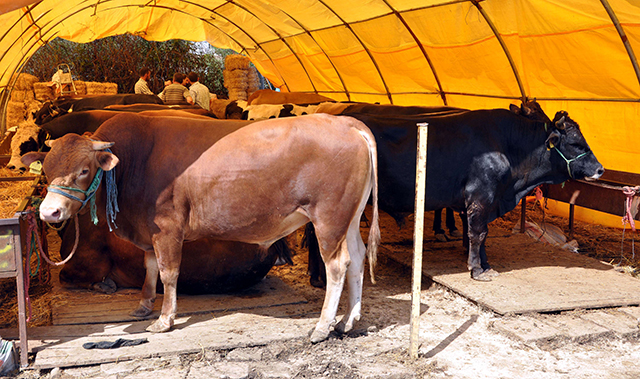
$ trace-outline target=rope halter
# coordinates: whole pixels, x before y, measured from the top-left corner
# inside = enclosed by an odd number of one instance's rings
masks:
[[[570,167],[570,163],[588,154],[590,151],[585,152],[571,159],[567,159],[563,154],[557,147],[558,146],[554,146],[552,149],[558,152],[558,153],[565,161],[567,165],[567,168],[570,178],[573,178]]]
[[[95,195],[101,183],[103,176],[106,176],[105,183],[107,200],[106,207],[106,215],[107,223],[110,232],[117,228],[115,221],[117,213],[120,211],[117,200],[118,192],[115,180],[115,168],[105,173],[102,168],[98,167],[98,169],[91,184],[87,190],[82,190],[78,188],[55,185],[49,185],[47,191],[62,195],[72,200],[79,201],[82,205],[78,212],[82,210],[89,201],[90,205],[90,211],[93,224],[98,225],[98,220],[95,201]],[[83,200],[69,193],[61,190],[77,192],[81,193],[85,195],[85,199]],[[105,151],[112,153],[108,147]]]
[[[98,222],[95,200],[95,195],[101,183],[104,172],[101,167],[98,170],[91,184],[87,190],[72,187],[55,185],[48,185],[48,191],[50,192],[62,195],[72,200],[79,201],[82,205],[78,212],[82,210],[89,201],[90,203],[91,218],[95,226]],[[65,191],[79,192],[85,195],[85,199],[83,200]]]

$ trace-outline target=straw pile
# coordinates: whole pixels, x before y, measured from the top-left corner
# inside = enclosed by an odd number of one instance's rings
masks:
[[[229,55],[225,57],[225,68],[223,72],[224,81],[224,85],[228,90],[230,100],[241,100],[246,101],[248,97],[247,91],[249,87],[249,64],[250,62],[248,57],[237,54],[235,55]]]
[[[255,67],[251,67],[249,70],[248,75],[248,85],[247,92],[248,96],[249,96],[260,89],[260,82],[257,69]]]
[[[0,218],[9,218],[13,217],[16,208],[23,198],[30,195],[32,180],[28,180],[26,181],[20,181],[12,182],[8,181],[0,182]],[[3,171],[1,176],[15,176],[13,175],[6,175]],[[9,170],[5,168],[4,170]]]

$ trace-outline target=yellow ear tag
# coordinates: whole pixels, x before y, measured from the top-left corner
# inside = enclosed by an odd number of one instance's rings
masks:
[[[550,150],[554,148],[556,146],[551,142],[550,141],[548,150]]]
[[[33,174],[40,175],[41,175],[42,171],[42,163],[39,161],[35,161],[31,163],[29,167],[29,172]]]

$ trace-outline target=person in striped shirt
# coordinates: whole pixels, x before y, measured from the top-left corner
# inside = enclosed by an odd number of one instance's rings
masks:
[[[162,92],[158,96],[163,100],[165,104],[171,105],[178,104],[193,104],[194,102],[191,96],[189,90],[185,86],[181,84],[185,79],[185,75],[180,73],[175,73],[173,77],[173,81],[171,85],[166,86]]]

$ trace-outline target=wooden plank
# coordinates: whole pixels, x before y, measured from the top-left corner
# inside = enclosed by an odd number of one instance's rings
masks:
[[[36,178],[36,176],[16,176],[12,177],[0,177],[0,182],[4,182],[23,181],[32,180]]]
[[[626,172],[607,169],[601,178],[601,180],[616,183],[621,185],[632,186],[636,186],[640,185],[640,174]]]
[[[601,187],[583,182],[574,181],[570,180],[565,183],[564,188],[560,185],[545,185],[543,191],[546,197],[563,202],[568,203],[576,190],[581,192],[574,203],[579,206],[623,217],[625,210],[625,202],[626,196],[620,191],[613,189]],[[635,219],[640,220],[640,212],[636,215]]]
[[[88,324],[114,322],[138,321],[139,319],[129,315],[138,305],[140,298],[140,292],[130,290],[123,294],[108,295],[93,293],[86,291],[66,291],[60,290],[52,303],[52,317],[54,325]],[[181,316],[209,312],[231,311],[279,305],[306,303],[306,299],[297,294],[278,278],[269,276],[258,284],[248,289],[235,294],[190,296],[178,295],[178,315]],[[148,318],[155,318],[159,316],[162,303],[162,295],[159,294],[154,306],[154,311]]]

